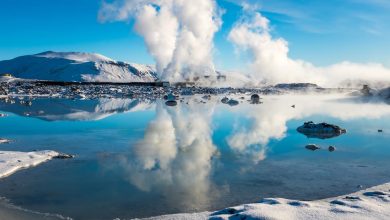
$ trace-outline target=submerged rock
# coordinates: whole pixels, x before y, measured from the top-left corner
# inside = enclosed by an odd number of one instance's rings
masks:
[[[321,149],[321,148],[314,144],[310,144],[304,147],[309,150],[314,151]]]
[[[337,149],[333,146],[329,146],[328,150],[330,151],[328,152],[333,152]]]
[[[55,159],[71,159],[75,157],[76,156],[68,154],[62,153],[57,154],[59,155],[52,157]]]
[[[239,104],[239,102],[235,100],[232,99],[228,101],[227,104],[231,106],[235,106]]]
[[[336,137],[346,133],[346,129],[341,128],[338,126],[326,123],[322,123],[316,124],[314,122],[310,121],[311,122],[306,122],[301,126],[297,128],[297,131],[305,135],[310,138],[315,138],[324,139]]]

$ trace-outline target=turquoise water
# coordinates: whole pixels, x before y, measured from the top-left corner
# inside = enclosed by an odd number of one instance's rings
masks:
[[[77,155],[73,160],[54,160],[30,169],[20,171],[0,181],[0,195],[9,199],[13,203],[24,208],[40,212],[57,213],[77,219],[104,219],[146,217],[166,214],[212,210],[216,210],[230,206],[257,201],[265,197],[278,197],[309,200],[331,197],[359,190],[358,186],[365,188],[390,181],[390,106],[382,103],[366,103],[334,95],[312,96],[265,96],[261,105],[251,105],[243,99],[238,106],[230,107],[219,102],[220,97],[215,97],[205,103],[200,102],[201,97],[188,97],[176,107],[167,107],[161,99],[153,101],[110,99],[88,101],[84,100],[36,99],[31,106],[1,102],[0,111],[10,115],[0,119],[0,137],[14,140],[12,144],[0,145],[0,150],[28,151],[49,149]],[[295,131],[304,121],[326,122],[338,125],[348,130],[347,134],[331,139],[310,139]],[[305,145],[314,143],[323,148],[315,152],[306,150]],[[327,150],[329,144],[337,147],[335,153]],[[378,133],[378,129],[383,129],[384,133]]]

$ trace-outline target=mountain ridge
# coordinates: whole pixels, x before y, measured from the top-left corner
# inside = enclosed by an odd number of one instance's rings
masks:
[[[150,65],[145,65],[129,63],[120,61],[116,61],[100,54],[94,53],[72,52],[62,52],[46,51],[38,54],[20,56],[9,60],[0,61],[0,74],[9,73],[18,78],[42,80],[63,81],[105,82],[153,82],[158,80],[158,76],[154,67]]]

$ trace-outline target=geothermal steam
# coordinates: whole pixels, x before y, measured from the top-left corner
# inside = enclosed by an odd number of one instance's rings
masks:
[[[376,64],[372,63],[366,64],[360,64],[348,62],[344,62],[325,67],[317,67],[310,63],[302,60],[294,60],[288,56],[289,49],[287,41],[281,38],[273,38],[270,32],[269,20],[256,11],[248,10],[244,7],[245,14],[234,26],[229,34],[228,38],[239,50],[248,51],[252,57],[252,61],[249,68],[249,76],[256,85],[264,83],[271,84],[279,83],[310,82],[326,86],[350,86],[357,83],[372,83],[385,85],[389,83],[390,79],[390,70],[381,64]]]
[[[99,13],[99,18],[101,21],[116,20],[123,20],[135,19],[135,30],[143,37],[149,51],[156,61],[156,68],[162,79],[172,81],[192,80],[197,77],[216,75],[212,59],[213,42],[214,34],[218,31],[221,24],[220,14],[215,0],[198,0],[194,1],[182,0],[116,0],[111,3],[104,2]]]

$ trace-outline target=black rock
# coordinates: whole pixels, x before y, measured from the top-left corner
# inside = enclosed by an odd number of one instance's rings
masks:
[[[329,146],[328,150],[330,151],[328,152],[333,152],[337,149],[333,146]]]
[[[225,97],[221,99],[221,101],[223,104],[227,104],[229,100],[227,97]]]
[[[253,94],[251,97],[251,102],[255,104],[255,103],[259,103],[260,101],[260,96],[257,94]]]
[[[71,159],[75,157],[74,155],[67,154],[63,153],[59,153],[59,155],[52,157],[55,159]]]
[[[306,148],[306,149],[314,151],[321,149],[321,148],[314,144],[310,144],[304,147]]]
[[[232,99],[228,101],[227,104],[231,106],[235,106],[239,104],[239,102],[235,100]]]
[[[172,106],[172,107],[177,105],[177,102],[175,101],[167,101],[164,103],[168,106]]]
[[[314,138],[325,139],[336,137],[346,133],[346,129],[344,129],[338,126],[326,123],[322,123],[316,124],[311,121],[307,122],[306,122],[301,126],[297,128],[297,131],[305,135],[310,138]]]

